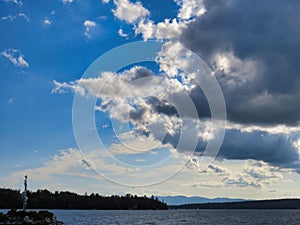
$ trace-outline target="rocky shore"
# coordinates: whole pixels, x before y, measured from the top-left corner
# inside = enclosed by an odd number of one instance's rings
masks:
[[[7,214],[0,213],[0,225],[63,225],[64,223],[60,221],[59,221],[55,218],[54,214],[48,211],[18,211],[13,209],[9,211],[8,210]]]

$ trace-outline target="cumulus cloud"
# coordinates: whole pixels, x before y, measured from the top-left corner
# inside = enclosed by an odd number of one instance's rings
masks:
[[[175,1],[180,7],[178,14],[178,18],[186,20],[192,19],[191,18],[199,16],[206,12],[206,10],[203,4],[203,0],[175,0]]]
[[[144,40],[150,39],[169,40],[178,40],[180,36],[182,31],[191,20],[188,18],[198,15],[202,14],[203,10],[196,6],[197,2],[201,2],[198,0],[196,0],[190,3],[187,1],[176,1],[181,7],[182,12],[180,12],[178,18],[169,19],[156,23],[149,19],[150,12],[145,8],[144,8],[140,2],[133,3],[127,0],[115,0],[116,9],[112,10],[115,17],[121,20],[125,20],[128,24],[134,24],[134,30],[136,35],[141,34]]]
[[[186,27],[186,23],[182,22],[178,22],[175,18],[171,20],[170,19],[166,19],[162,22],[160,22],[156,24],[152,21],[151,20],[143,21],[139,22],[139,23],[135,29],[135,34],[142,34],[142,35],[145,40],[149,39],[168,40],[177,39],[181,34],[182,30]]]
[[[92,30],[93,29],[97,26],[96,22],[89,20],[85,20],[83,24],[85,28],[85,32],[84,35],[88,38],[92,37],[91,36],[91,34],[90,34]]]
[[[112,10],[115,17],[119,18],[118,19],[126,21],[126,22],[131,24],[136,23],[144,19],[150,14],[148,10],[147,9],[143,7],[141,3],[137,1],[138,2],[133,3],[128,0],[114,0],[114,4],[116,5],[116,9]]]
[[[300,32],[296,25],[300,20],[298,13],[300,6],[299,2],[293,1],[252,1],[246,2],[234,0],[229,2],[225,1],[203,1],[206,12],[190,23],[182,33],[181,40],[184,45],[201,55],[210,65],[214,69],[222,87],[226,100],[229,119],[238,123],[275,125],[279,124],[296,125],[299,120],[299,106],[296,102],[300,95],[299,88],[299,65],[297,60],[298,54],[297,50],[300,45]]]
[[[182,119],[178,117],[178,113],[172,104],[182,102],[186,99],[186,95],[182,94],[183,88],[177,79],[168,79],[156,76],[153,72],[143,67],[136,66],[121,73],[104,72],[98,77],[94,78],[82,79],[69,83],[64,83],[54,82],[55,86],[53,93],[57,92],[62,93],[71,89],[73,91],[78,92],[82,95],[86,95],[95,96],[101,99],[101,103],[94,109],[105,112],[109,112],[112,118],[116,119],[122,122],[130,121],[137,135],[148,135],[153,134],[156,139],[162,140],[167,133],[171,137],[176,135],[183,123]],[[172,103],[167,100],[171,99]]]
[[[29,67],[29,63],[25,60],[24,56],[21,52],[20,50],[14,49],[8,49],[3,51],[2,50],[1,54],[4,58],[5,57],[11,61],[15,66],[20,67]]]
[[[201,155],[207,143],[214,138],[214,131],[219,127],[208,122],[211,116],[208,101],[200,87],[193,82],[196,75],[193,71],[196,67],[194,59],[188,57],[185,46],[203,57],[220,83],[225,98],[229,123],[223,144],[218,155],[219,158],[237,160],[256,160],[265,162],[269,165],[297,169],[299,165],[299,118],[300,105],[296,103],[300,97],[298,51],[300,44],[300,33],[298,27],[300,3],[293,1],[244,1],[234,0],[230,1],[214,0],[177,0],[176,2],[180,7],[176,18],[155,22],[149,19],[150,12],[138,2],[134,3],[127,0],[116,0],[114,14],[119,19],[132,24],[136,35],[141,35],[145,39],[172,40],[164,44],[156,59],[164,78],[160,83],[157,79],[148,79],[146,85],[141,78],[154,76],[146,68],[136,67],[118,74],[110,72],[102,73],[99,77],[64,83],[57,82],[53,92],[64,92],[70,89],[84,95],[93,95],[103,100],[95,109],[110,113],[113,117],[121,121],[130,121],[134,124],[137,134],[146,136],[152,134],[154,138],[161,140],[163,144],[169,143],[176,146],[180,137],[183,121],[175,107],[165,99],[176,99],[177,104],[185,104],[179,93],[185,93],[194,101],[200,121],[196,121],[190,114],[180,115],[188,119],[183,122],[195,127],[189,131],[191,137],[196,134],[199,138],[196,154]],[[262,185],[258,177],[262,176],[261,172],[247,168],[241,176],[227,177],[223,184],[243,187],[250,186],[258,188]],[[212,166],[206,170],[217,173],[220,169]],[[126,36],[120,28],[119,35]],[[195,166],[197,162],[191,162],[190,166]],[[160,139],[163,133],[166,138]],[[150,92],[154,96],[148,96]]]
[[[99,77],[79,80],[71,83],[55,83],[56,87],[52,92],[64,92],[70,89],[83,95],[89,95],[98,97],[102,100],[101,104],[96,107],[96,109],[104,112],[109,112],[112,118],[125,122],[130,121],[133,125],[136,134],[147,136],[151,134],[156,140],[160,140],[164,144],[168,143],[182,152],[186,150],[184,145],[178,147],[179,136],[184,132],[192,141],[196,134],[199,139],[196,149],[196,154],[202,154],[208,142],[216,137],[213,135],[220,129],[219,125],[209,122],[210,111],[203,111],[203,105],[208,106],[205,96],[199,99],[200,94],[194,92],[199,87],[191,85],[192,79],[182,78],[180,83],[176,78],[178,74],[176,65],[180,65],[188,71],[193,69],[193,64],[184,61],[182,57],[176,58],[182,54],[182,48],[172,44],[164,51],[164,55],[160,55],[158,61],[168,66],[161,66],[167,76],[161,79],[154,79],[155,75],[149,70],[143,67],[137,66],[118,74],[110,72],[104,72]],[[292,135],[290,129],[284,126],[278,127],[277,130],[261,127],[244,127],[234,124],[230,124],[225,136],[223,144],[218,154],[218,158],[248,160],[246,159],[260,160],[275,165],[283,167],[298,167],[294,165],[299,159],[299,151],[294,143],[298,139],[297,128]],[[201,121],[197,121],[195,117],[191,117],[186,111],[179,116],[177,109],[165,99],[176,99],[174,102],[181,106],[185,104],[185,100],[180,94],[185,93],[193,99],[198,109],[198,114],[202,117]],[[170,61],[174,67],[168,67]],[[207,168],[211,170],[218,168]],[[290,134],[289,138],[285,135]]]

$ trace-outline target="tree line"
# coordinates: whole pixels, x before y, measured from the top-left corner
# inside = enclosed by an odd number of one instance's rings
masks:
[[[87,209],[110,210],[123,210],[136,209],[140,210],[153,209],[160,209],[162,210],[167,209],[167,205],[159,200],[153,196],[149,197],[145,196],[139,196],[128,194],[121,196],[117,195],[107,196],[102,196],[96,193],[81,195],[67,191],[56,191],[53,193],[47,190],[39,190],[35,191],[27,191],[28,201],[27,208],[32,209]],[[0,208],[5,209],[11,208],[18,209],[22,208],[22,203],[20,190],[14,190],[10,189],[0,188]]]

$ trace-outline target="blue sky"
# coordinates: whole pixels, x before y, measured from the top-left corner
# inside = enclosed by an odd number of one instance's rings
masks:
[[[296,49],[300,46],[300,31],[297,25],[300,20],[298,13],[300,6],[297,1],[242,2],[235,0],[230,2],[199,0],[138,1],[120,0],[111,1],[73,0],[38,1],[19,0],[0,0],[0,69],[0,148],[1,154],[0,187],[22,188],[23,175],[28,174],[31,189],[69,190],[79,192],[98,192],[104,194],[126,193],[165,195],[197,195],[207,197],[264,198],[299,197],[299,154],[300,150],[299,109],[299,55]],[[147,54],[157,46],[161,48],[150,62],[129,64],[117,71],[100,70],[101,60],[107,60],[106,68],[121,62],[121,57]],[[95,128],[89,119],[82,117],[77,121],[76,112],[85,112],[85,103],[96,102],[91,115],[95,115]],[[133,42],[130,52],[124,53],[121,47],[111,59],[102,58],[104,53],[112,53],[114,48]],[[80,108],[74,106],[73,100],[85,102]],[[88,68],[98,68],[93,73],[85,74]],[[96,133],[103,145],[93,138]],[[78,135],[86,138],[82,143]],[[75,128],[77,123],[82,129]],[[186,141],[180,146],[180,140]],[[211,144],[213,150],[207,150]]]

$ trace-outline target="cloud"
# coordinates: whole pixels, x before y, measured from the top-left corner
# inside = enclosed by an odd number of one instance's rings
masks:
[[[299,132],[293,133],[289,133],[288,137],[285,133],[280,133],[272,134],[265,131],[255,130],[250,131],[252,132],[244,132],[240,130],[234,129],[227,129],[222,145],[218,153],[217,157],[222,159],[239,160],[246,160],[250,159],[262,161],[284,168],[290,168],[299,167],[299,150],[294,143],[299,139]],[[200,140],[197,146],[196,152],[202,153],[207,142],[203,140],[200,135]]]
[[[123,133],[117,136],[120,140],[120,142],[116,143],[114,143],[110,146],[108,150],[111,154],[116,155],[129,155],[127,154],[144,156],[145,157],[156,153],[156,149],[164,147],[171,147],[167,145],[163,145],[160,141],[155,140],[153,136],[145,137],[147,136],[141,137],[142,136],[136,137],[134,133],[135,132],[126,132],[128,133]]]
[[[231,160],[215,161],[211,164],[205,168],[201,167],[201,158],[194,156],[190,160],[187,164],[186,169],[195,171],[200,175],[192,182],[188,182],[188,186],[192,187],[201,188],[219,188],[223,190],[235,188],[236,189],[246,189],[250,188],[264,190],[274,189],[275,186],[282,184],[283,181],[286,181],[288,176],[291,175],[295,176],[297,174],[291,169],[286,169],[271,165],[268,163],[258,160]]]
[[[92,177],[96,175],[91,172],[91,168],[82,161],[84,159],[78,150],[69,148],[69,149],[63,150],[44,163],[42,166],[15,172],[6,177],[1,178],[3,182],[7,185],[14,186],[19,183],[19,179],[25,175],[23,174],[27,174],[34,183],[43,181],[45,186],[45,183],[51,183],[51,181],[55,180],[55,176],[60,175],[71,176]]]
[[[186,57],[188,53],[183,47],[187,47],[203,57],[220,83],[225,98],[229,122],[227,132],[218,156],[223,159],[238,160],[257,160],[281,167],[299,169],[299,147],[295,144],[299,138],[300,105],[296,103],[300,97],[299,84],[298,46],[300,47],[300,31],[294,22],[300,19],[298,15],[300,4],[292,0],[287,2],[273,0],[262,2],[257,0],[249,2],[233,0],[229,2],[220,0],[181,0],[175,1],[180,7],[176,18],[166,20],[157,23],[149,19],[150,12],[139,3],[132,3],[128,1],[115,1],[116,9],[112,11],[116,17],[132,24],[136,35],[141,35],[145,40],[150,39],[166,40],[156,60],[159,65],[160,74],[154,74],[141,67],[132,68],[121,73],[106,72],[95,78],[83,79],[67,83],[56,83],[55,92],[64,92],[68,89],[79,92],[83,95],[95,96],[103,100],[95,109],[110,113],[114,119],[131,122],[137,134],[147,136],[151,135],[158,140],[176,147],[184,124],[188,124],[189,136],[197,135],[199,139],[195,154],[202,155],[207,143],[215,138],[214,133],[220,129],[220,125],[209,123],[211,113],[207,99],[200,87],[193,82],[196,66],[192,58]],[[176,99],[177,105],[185,105],[182,93],[186,93],[195,103],[200,122],[186,112],[181,116],[168,99]],[[256,182],[249,181],[244,177],[228,177],[226,184],[260,187]],[[160,83],[155,79],[148,79],[147,86],[140,78],[154,76],[164,77]],[[119,35],[124,36],[123,30],[119,30]],[[184,148],[176,150],[184,152]],[[272,7],[276,3],[277,7]]]
[[[52,93],[63,93],[69,90],[78,92],[82,95],[90,96],[94,96],[100,99],[100,103],[95,109],[104,112],[109,112],[111,117],[122,122],[130,122],[137,135],[153,135],[155,139],[162,141],[164,144],[169,143],[182,132],[194,132],[197,121],[189,121],[188,117],[193,114],[193,110],[189,110],[189,104],[192,104],[181,83],[176,79],[169,79],[163,76],[157,76],[151,71],[143,67],[136,66],[121,73],[104,72],[98,77],[94,78],[82,79],[69,83],[62,83],[56,82]],[[176,107],[181,108],[180,113],[183,118],[179,117]],[[181,149],[191,144],[186,142],[186,145],[181,142]],[[172,143],[177,147],[178,140]],[[195,139],[197,133],[190,135]]]
[[[296,25],[300,20],[298,13],[300,9],[300,3],[292,0],[286,1],[244,1],[233,0],[229,1],[203,1],[206,12],[193,21],[189,23],[182,33],[181,40],[184,45],[202,56],[214,71],[222,87],[226,101],[229,120],[238,123],[261,125],[272,125],[285,124],[291,126],[297,125],[299,119],[299,104],[295,104],[300,97],[299,80],[300,67],[297,58],[300,45],[300,31]]]
[[[270,165],[266,162],[255,160],[246,160],[242,169],[237,173],[233,173],[229,176],[223,179],[224,186],[234,186],[244,188],[248,187],[259,188],[263,188],[266,186],[271,186],[275,184],[273,183],[278,183],[284,179],[284,174],[294,173],[289,169],[283,169],[279,167]]]
[[[62,0],[63,4],[70,4],[75,0]]]
[[[118,74],[116,73],[106,72],[102,73],[99,77],[79,80],[71,83],[55,83],[56,87],[53,92],[63,93],[70,89],[83,95],[87,95],[95,96],[103,101],[95,109],[105,112],[109,112],[112,118],[116,119],[122,122],[130,121],[136,134],[143,136],[153,135],[155,139],[160,141],[164,144],[170,144],[180,152],[185,152],[188,145],[184,145],[178,146],[178,142],[182,132],[187,135],[187,139],[192,141],[195,134],[199,136],[199,141],[196,147],[196,154],[202,154],[208,142],[216,137],[213,136],[220,128],[223,124],[220,125],[209,122],[210,113],[203,111],[199,102],[202,101],[199,94],[195,94],[195,90],[194,86],[188,86],[189,80],[182,81],[182,83],[175,79],[177,72],[171,71],[175,68],[163,68],[171,76],[157,80],[152,72],[143,67],[137,66]],[[252,127],[236,124],[229,124],[223,143],[218,154],[219,158],[235,160],[246,160],[248,159],[259,160],[278,166],[285,167],[298,168],[297,163],[299,159],[299,150],[294,144],[299,138],[298,128],[292,129],[285,126],[280,126],[271,128],[254,126]],[[190,95],[194,101],[198,106],[202,116],[201,122],[197,120],[184,112],[179,116],[175,106],[166,101],[168,99],[176,99],[172,104],[184,105],[185,98],[180,95],[185,92]],[[185,64],[180,57],[177,62],[176,56],[180,56],[180,48],[174,48],[172,44],[169,49],[173,50],[165,55],[175,56],[169,59],[175,65],[179,64],[188,67],[193,66],[189,63]],[[204,113],[207,113],[207,119],[203,119]],[[169,61],[164,61],[167,66]]]
[[[199,157],[195,156],[194,156],[190,158],[187,163],[186,166],[188,169],[195,169],[198,173],[203,174],[209,174],[223,176],[227,176],[231,174],[231,171],[226,168],[221,166],[215,165],[213,163],[209,165],[204,168],[201,164],[201,160]]]
[[[3,0],[4,2],[9,3],[13,3],[17,5],[22,6],[23,4],[23,2],[19,0],[20,1],[16,0]]]
[[[175,1],[180,7],[177,17],[181,19],[188,20],[194,17],[200,16],[201,15],[206,12],[206,10],[203,4],[203,0],[175,0]]]
[[[136,66],[128,70],[126,70],[121,73],[104,72],[98,77],[94,78],[82,79],[69,83],[64,83],[54,82],[55,86],[52,93],[63,93],[69,90],[78,92],[82,95],[91,96],[95,96],[101,100],[99,105],[94,109],[104,112],[109,112],[112,118],[124,122],[130,121],[136,134],[149,136],[148,135],[153,134],[155,138],[162,141],[166,134],[172,136],[176,134],[180,129],[182,122],[175,110],[166,99],[171,99],[184,102],[185,95],[181,94],[182,88],[177,80],[171,80],[154,75],[153,72],[143,67]]]
[[[260,161],[248,160],[247,163],[248,165],[245,166],[243,170],[245,173],[261,182],[265,182],[269,179],[279,179],[283,178],[283,176],[281,172],[285,170],[279,168],[279,167],[272,166],[266,163],[267,162]],[[287,169],[286,172],[289,172]]]
[[[83,24],[85,28],[85,32],[84,35],[88,38],[92,37],[91,36],[91,34],[90,34],[92,29],[93,29],[97,26],[96,22],[89,20],[85,20]]]
[[[23,13],[20,13],[16,15],[15,16],[11,15],[1,17],[1,20],[7,20],[12,21],[16,20],[16,19],[21,17],[22,18],[27,22],[28,22],[30,21],[28,17],[28,16]]]
[[[43,20],[43,24],[46,26],[50,26],[52,23],[50,19],[46,18]]]
[[[137,1],[138,2],[133,3],[128,0],[114,0],[114,4],[116,5],[116,9],[112,10],[114,16],[121,20],[123,20],[131,24],[136,23],[146,18],[150,14],[148,10],[147,9],[143,7],[141,3]]]
[[[24,59],[24,55],[22,54],[20,50],[14,49],[8,49],[1,52],[2,57],[3,56],[10,60],[15,66],[20,67],[29,67],[29,66],[28,62]]]
[[[123,29],[121,27],[118,31],[119,36],[126,38],[128,37],[128,34],[124,33]]]
[[[174,18],[175,19],[169,20],[171,19],[166,19],[162,22],[160,22],[156,24],[152,21],[150,20],[144,21],[140,21],[135,29],[135,35],[142,34],[144,40],[156,38],[154,39],[163,40],[169,39],[167,40],[177,39],[181,34],[182,30],[186,27],[186,23],[182,22],[178,22],[178,20]]]
[[[29,176],[31,181],[31,189],[37,189],[42,187],[37,184],[41,183],[46,189],[52,183],[57,182],[58,178],[62,177],[66,180],[73,176],[71,183],[74,182],[74,177],[82,179],[88,178],[91,181],[96,181],[103,180],[103,177],[98,174],[95,170],[96,169],[106,176],[112,175],[117,177],[123,175],[134,176],[139,177],[141,172],[138,168],[133,168],[122,165],[118,165],[112,162],[109,156],[100,149],[85,152],[84,156],[78,149],[70,148],[68,149],[62,150],[58,153],[54,155],[43,164],[37,167],[13,172],[6,177],[0,177],[0,182],[9,186],[15,186],[19,184],[20,178],[24,176],[25,174]]]
[[[79,85],[74,85],[74,83],[72,82],[69,84],[65,82],[61,83],[54,80],[53,81],[53,85],[54,83],[55,87],[51,92],[52,94],[57,93],[64,93],[66,92],[65,89],[69,89],[73,90],[73,91],[81,94],[82,95],[86,94],[85,93],[84,89],[83,88],[78,86]]]
[[[223,181],[225,187],[233,187],[246,188],[250,187],[257,188],[261,188],[261,186],[258,182],[254,181],[252,181],[248,180],[241,176],[236,176],[238,177],[227,177],[222,180],[222,183]]]

